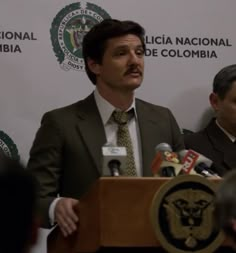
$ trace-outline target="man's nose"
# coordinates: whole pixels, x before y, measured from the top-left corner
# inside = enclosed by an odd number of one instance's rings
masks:
[[[129,64],[138,64],[140,59],[139,59],[138,55],[134,52],[130,52],[129,57]]]

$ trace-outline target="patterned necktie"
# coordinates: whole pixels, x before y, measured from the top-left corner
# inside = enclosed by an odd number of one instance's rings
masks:
[[[127,166],[125,172],[124,170],[124,175],[127,176],[135,176],[137,175],[135,165],[133,150],[131,139],[128,127],[129,113],[127,112],[118,111],[114,111],[112,115],[112,116],[114,120],[118,125],[117,138],[117,145],[120,146],[126,147],[127,153]]]

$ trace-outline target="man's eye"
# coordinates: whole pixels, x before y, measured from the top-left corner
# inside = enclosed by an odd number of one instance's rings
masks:
[[[126,53],[126,52],[122,50],[123,51],[119,51],[115,52],[113,56],[116,57],[124,56]]]
[[[116,54],[120,56],[127,54],[126,53],[125,51],[124,51],[120,51]]]
[[[140,56],[144,55],[144,50],[140,49],[141,50],[137,50],[136,53],[136,54]]]

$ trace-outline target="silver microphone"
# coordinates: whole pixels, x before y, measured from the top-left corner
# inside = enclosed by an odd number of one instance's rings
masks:
[[[123,172],[126,166],[126,162],[127,152],[125,147],[119,147],[114,145],[110,143],[106,143],[102,148],[103,163],[102,174],[104,176],[118,176],[123,175]]]

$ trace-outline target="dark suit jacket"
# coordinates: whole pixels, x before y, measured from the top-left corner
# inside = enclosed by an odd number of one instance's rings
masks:
[[[93,94],[87,97],[87,98],[69,106],[51,111],[45,114],[42,119],[41,126],[38,131],[30,152],[30,157],[28,167],[38,179],[40,183],[40,208],[44,223],[43,226],[48,227],[48,208],[58,193],[62,196],[67,197],[78,198],[87,191],[89,187],[97,178],[101,176],[102,160],[102,155],[101,148],[106,142],[105,131]],[[170,144],[174,150],[180,150],[184,148],[182,137],[180,133],[179,128],[172,114],[168,109],[158,106],[136,99],[136,109],[138,117],[138,124],[140,129],[143,167],[143,176],[152,176],[150,166],[155,154],[155,146],[159,143],[165,142]]]
[[[205,129],[197,133],[191,134],[184,137],[186,149],[192,149],[202,154],[213,161],[217,167],[214,171],[222,176],[228,171],[232,169],[236,168],[236,146],[215,123],[215,119],[212,119]]]

